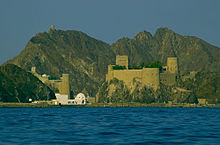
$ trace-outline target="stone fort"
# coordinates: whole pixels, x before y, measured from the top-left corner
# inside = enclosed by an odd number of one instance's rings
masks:
[[[176,77],[178,73],[178,65],[177,58],[175,57],[168,57],[167,60],[167,65],[162,67],[164,68],[163,69],[161,73],[159,70],[159,68],[151,68],[133,69],[129,69],[128,66],[128,56],[124,55],[117,55],[116,58],[116,65],[108,65],[108,72],[106,75],[106,81],[108,81],[108,82],[114,78],[124,81],[125,85],[126,85],[129,87],[131,87],[134,79],[137,79],[135,80],[139,81],[147,86],[152,88],[155,90],[157,90],[159,88],[160,84],[160,82],[166,85],[171,86],[175,84],[176,82]],[[113,67],[117,65],[118,66],[125,66],[125,69],[114,70]]]
[[[69,74],[62,74],[62,76],[59,80],[49,79],[49,75],[44,74],[42,75],[38,74],[36,71],[36,67],[32,67],[31,72],[33,74],[44,83],[50,87],[57,90],[57,93],[64,95],[68,95],[69,100],[70,98],[70,89]]]

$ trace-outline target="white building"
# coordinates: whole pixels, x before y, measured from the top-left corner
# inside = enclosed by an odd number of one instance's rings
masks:
[[[66,105],[82,105],[87,104],[87,97],[82,93],[77,94],[76,98],[74,99],[68,99],[68,95],[65,95],[56,93],[56,95],[55,93],[56,99],[59,103],[59,104],[63,105],[61,104]]]
[[[76,98],[74,100],[75,104],[87,104],[87,100],[86,96],[82,93],[78,93],[80,94],[77,94]]]
[[[55,95],[57,100],[60,104],[68,104],[68,95],[65,95],[56,93]]]

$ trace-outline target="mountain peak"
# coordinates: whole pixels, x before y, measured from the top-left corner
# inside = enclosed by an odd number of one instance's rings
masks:
[[[159,37],[159,39],[163,37],[163,36],[169,34],[167,35],[172,35],[177,34],[175,32],[171,30],[166,27],[162,27],[158,29],[157,28],[155,35],[154,36],[157,40]]]
[[[166,27],[162,27],[157,29],[155,34],[158,33],[176,33],[170,29]]]
[[[140,32],[135,36],[134,35],[134,39],[144,40],[147,39],[152,38],[152,34],[151,33],[144,30]]]
[[[198,71],[220,71],[219,63],[220,49],[201,41],[196,41],[190,37],[184,37],[164,27],[163,28],[159,28],[153,37],[148,31],[140,31],[136,36],[131,39],[124,37],[112,44],[111,46],[99,40],[97,40],[81,32],[69,30],[67,31],[57,30],[50,33],[44,32],[37,35],[31,39],[19,56],[7,62],[15,64],[28,71],[29,71],[32,66],[36,66],[40,73],[46,73],[55,76],[59,76],[63,73],[69,73],[71,79],[70,84],[75,93],[81,92],[85,88],[91,96],[95,96],[97,90],[97,86],[101,85],[104,82],[108,64],[111,64],[115,62],[115,55],[121,54],[125,54],[129,56],[129,65],[136,65],[142,63],[150,64],[152,61],[159,60],[165,64],[167,56],[176,55],[179,61],[179,68],[180,72],[191,71],[191,70]]]

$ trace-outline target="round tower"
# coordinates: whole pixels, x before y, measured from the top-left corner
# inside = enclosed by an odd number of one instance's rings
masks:
[[[169,73],[173,73],[177,74],[178,72],[178,66],[177,57],[168,57],[167,60],[167,70]]]

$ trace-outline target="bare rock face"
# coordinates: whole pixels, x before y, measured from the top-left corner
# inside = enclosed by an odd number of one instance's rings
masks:
[[[37,78],[32,74],[12,64],[8,64],[0,67],[0,102],[21,102],[25,103],[29,101],[30,97],[33,101],[38,100],[48,100],[55,99],[55,95],[51,89],[49,88],[44,84]]]
[[[38,73],[41,74],[45,73],[59,78],[63,73],[68,73],[70,76],[70,85],[72,90],[74,90],[75,94],[83,91],[81,90],[86,90],[90,96],[94,96],[97,90],[99,85],[104,82],[105,74],[107,71],[107,65],[112,63],[114,59],[114,54],[111,50],[109,45],[101,41],[92,38],[81,32],[75,31],[66,31],[56,30],[37,34],[32,38],[30,40],[23,51],[19,55],[13,59],[7,62],[15,64],[28,71],[30,70],[32,66],[35,66]]]
[[[174,103],[197,103],[197,99],[195,95],[191,92],[184,93],[180,92],[175,92],[171,91],[177,86],[165,86],[161,84],[161,87],[156,91],[151,88],[148,87],[138,81],[134,80],[131,87],[128,88],[122,81],[115,79],[114,79],[109,82],[107,82],[103,83],[98,92],[96,98],[97,101],[101,103],[114,103],[127,102],[131,102],[148,103],[146,104],[153,103],[167,103],[170,101]]]
[[[39,74],[45,73],[56,77],[60,77],[62,73],[66,73],[70,74],[70,81],[71,89],[76,93],[86,90],[90,96],[94,97],[98,89],[105,80],[105,75],[107,72],[107,64],[115,64],[115,56],[119,54],[129,55],[129,65],[138,65],[142,63],[149,64],[153,61],[158,60],[165,64],[168,56],[177,56],[179,63],[180,72],[193,71],[199,71],[206,72],[211,71],[213,72],[220,71],[220,48],[213,46],[198,38],[189,36],[182,36],[166,28],[159,28],[156,32],[153,37],[149,32],[143,31],[138,34],[131,39],[124,37],[112,44],[112,46],[103,42],[90,37],[83,33],[78,31],[64,31],[58,30],[39,33],[32,37],[22,52],[14,58],[5,63],[12,63],[28,71],[34,66],[36,67]]]
[[[179,63],[180,72],[195,71],[210,72],[208,71],[215,72],[220,72],[220,48],[215,47],[200,39],[195,37],[187,36],[182,36],[166,28],[161,28],[156,31],[154,36],[147,32],[143,31],[138,34],[134,37],[130,39],[126,38],[127,39],[123,38],[112,44],[112,46],[115,53],[118,54],[128,55],[129,57],[130,64],[137,64],[137,63],[141,64],[142,62],[149,63],[153,61],[158,60],[165,64],[167,57],[172,56],[177,56]]]

